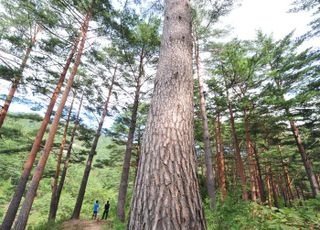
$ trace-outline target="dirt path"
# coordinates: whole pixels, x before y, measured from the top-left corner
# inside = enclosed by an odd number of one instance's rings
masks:
[[[111,223],[107,221],[86,220],[85,220],[72,220],[65,222],[62,226],[62,230],[109,230],[107,229],[111,230]]]

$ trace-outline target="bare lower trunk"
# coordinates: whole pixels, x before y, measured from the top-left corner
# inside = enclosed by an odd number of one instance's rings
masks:
[[[216,130],[218,149],[218,153],[217,151],[218,156],[219,178],[219,183],[221,191],[221,197],[222,201],[224,201],[227,195],[226,183],[225,172],[225,164],[223,152],[223,142],[221,132],[220,114],[218,111],[216,121]]]
[[[79,122],[80,113],[82,105],[83,97],[84,96],[82,93],[82,96],[80,100],[80,104],[79,106],[77,115],[74,126],[72,130],[70,141],[67,151],[64,163],[64,166],[61,175],[55,198],[54,207],[53,206],[52,216],[54,220],[56,217],[57,212],[59,204],[59,202],[61,194],[64,184],[71,157],[73,142],[74,144],[74,140]]]
[[[270,182],[272,190],[274,205],[275,207],[279,208],[278,195],[276,188],[275,182],[273,176],[273,174],[270,166],[268,172],[269,174]]]
[[[251,139],[250,134],[249,120],[248,118],[247,111],[245,108],[244,113],[244,121],[245,129],[246,143],[246,147],[248,158],[249,167],[250,175],[251,200],[254,201],[256,201],[256,179],[255,175],[256,169],[255,170],[256,165],[253,154],[253,148]]]
[[[313,197],[316,197],[320,190],[319,191],[319,186],[317,182],[316,177],[313,170],[312,165],[309,158],[308,157],[304,148],[301,137],[300,138],[299,130],[296,126],[294,121],[293,120],[289,120],[290,122],[291,129],[295,139],[297,146],[303,162],[308,178],[312,191]],[[289,113],[289,111],[286,112]]]
[[[164,27],[161,41],[160,56],[153,95],[143,140],[137,177],[135,183],[128,229],[132,230],[151,229],[184,229],[197,230],[206,229],[206,225],[202,207],[196,170],[196,160],[194,148],[193,117],[194,112],[193,99],[192,54],[192,37],[191,33],[192,15],[191,6],[189,0],[165,0]]]
[[[24,165],[24,169],[20,178],[14,194],[7,211],[3,221],[1,229],[10,229],[12,225],[14,220],[26,186],[31,170],[37,154],[39,150],[42,139],[45,133],[47,127],[50,121],[50,117],[64,81],[68,70],[75,53],[77,49],[80,38],[77,38],[72,49],[61,74],[58,82],[51,98],[44,117],[35,139],[27,160]]]
[[[243,162],[241,157],[239,144],[237,136],[235,127],[235,123],[234,119],[233,110],[229,97],[228,89],[226,89],[227,91],[228,109],[229,109],[230,119],[231,130],[233,142],[235,159],[236,163],[236,169],[238,177],[240,177],[241,183],[242,193],[242,197],[244,200],[248,200],[248,195],[246,187],[246,178],[244,166]]]
[[[270,177],[269,172],[270,171],[266,170],[266,178],[267,192],[268,204],[271,209],[272,207],[272,203],[271,192],[271,188]]]
[[[38,25],[36,25],[34,33],[32,37],[31,36],[31,40],[30,44],[27,48],[21,64],[19,68],[19,75],[15,77],[11,85],[10,89],[0,113],[0,129],[2,127],[7,114],[12,101],[14,97],[15,93],[22,78],[23,72],[25,68],[31,52],[36,42],[36,37],[39,32],[41,27]]]
[[[62,113],[70,91],[80,63],[81,58],[85,43],[86,39],[86,36],[91,16],[91,8],[86,16],[84,25],[82,29],[82,38],[81,42],[75,62],[73,69],[69,78],[64,92],[62,96],[60,104],[57,110],[51,127],[49,133],[43,152],[40,158],[35,172],[32,179],[30,186],[19,214],[15,228],[17,230],[21,230],[25,229],[29,215],[34,199],[40,181],[52,146],[56,133],[57,129],[59,125],[59,121]]]
[[[109,89],[108,95],[106,100],[104,104],[104,108],[99,122],[98,126],[88,157],[85,168],[84,173],[79,190],[76,203],[72,214],[71,219],[79,219],[83,201],[87,184],[89,177],[93,160],[95,153],[96,155],[96,150],[97,146],[101,133],[102,128],[104,123],[104,120],[107,114],[108,110],[109,102],[112,94],[113,86],[115,82],[115,80],[117,68],[115,68],[112,80]]]
[[[288,189],[290,199],[293,200],[294,198],[292,185],[290,180],[289,171],[288,173],[288,168],[284,161],[283,162],[282,153],[281,147],[282,146],[278,145],[279,155],[280,153],[281,163],[282,167],[285,180],[286,184],[286,186]]]
[[[263,203],[266,201],[266,195],[265,186],[262,177],[262,171],[260,163],[260,158],[257,149],[254,147],[253,149],[256,162],[257,181],[259,190],[260,198]]]
[[[123,222],[125,221],[125,207],[128,185],[130,166],[134,137],[136,126],[137,115],[139,103],[140,96],[141,78],[143,74],[143,49],[140,56],[140,58],[139,75],[137,81],[134,101],[130,123],[128,137],[126,145],[125,157],[124,159],[122,172],[118,198],[117,213],[118,218]]]
[[[69,111],[65,126],[59,153],[58,152],[57,160],[56,171],[55,169],[54,179],[52,187],[52,194],[51,198],[50,209],[49,213],[48,220],[54,220],[55,218],[54,212],[55,213],[56,213],[54,210],[56,206],[56,197],[58,181],[59,178],[61,161],[64,149],[65,143],[66,143],[67,133],[69,125],[71,115],[74,101],[75,97],[75,93],[73,97],[73,98]]]
[[[215,184],[214,182],[215,178],[213,166],[213,162],[212,155],[213,155],[211,146],[209,130],[208,125],[208,121],[206,109],[206,103],[203,90],[203,84],[200,75],[200,61],[199,46],[197,40],[195,43],[195,53],[197,72],[197,76],[199,88],[200,104],[201,115],[202,127],[202,135],[204,146],[205,163],[206,167],[206,169],[207,189],[210,201],[210,207],[212,210],[215,206]]]

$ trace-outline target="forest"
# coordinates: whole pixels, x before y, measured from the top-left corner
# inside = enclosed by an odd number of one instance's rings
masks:
[[[231,29],[220,25],[220,19],[229,17],[232,11],[241,6],[241,0],[154,0],[150,1],[94,0],[0,0],[0,230],[109,229],[151,230],[280,229],[288,230],[320,229],[320,49],[308,41],[320,39],[320,2],[316,0],[293,0],[287,10],[288,14],[308,13],[312,16],[304,22],[308,28],[304,34],[297,34],[294,30],[279,39],[259,29],[253,39],[227,38]],[[103,218],[106,210],[108,219]]]

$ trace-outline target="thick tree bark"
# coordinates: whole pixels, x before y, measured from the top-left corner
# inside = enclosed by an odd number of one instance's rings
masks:
[[[136,81],[136,87],[134,101],[133,105],[131,118],[130,123],[128,137],[126,144],[126,148],[124,160],[123,165],[122,173],[119,190],[118,198],[117,211],[117,215],[120,220],[120,221],[124,222],[125,220],[125,207],[129,176],[131,156],[133,147],[134,135],[136,127],[137,116],[140,97],[141,79],[143,76],[143,65],[144,53],[143,48],[140,55],[139,72]]]
[[[216,140],[218,148],[217,149],[219,173],[219,184],[221,191],[221,200],[224,201],[227,195],[226,183],[225,172],[225,164],[223,152],[223,142],[221,133],[221,129],[220,114],[221,113],[217,112],[216,123],[215,128],[216,126],[216,136],[217,136]]]
[[[313,170],[311,162],[306,153],[301,137],[299,133],[299,130],[292,119],[290,119],[289,122],[290,122],[290,126],[296,142],[299,152],[301,156],[302,161],[304,165],[308,178],[312,191],[313,197],[316,197],[319,192],[320,192],[316,177]],[[288,115],[290,114],[288,108],[286,111]]]
[[[108,107],[116,77],[116,74],[117,68],[116,66],[114,72],[109,89],[109,90],[107,98],[104,104],[104,107],[96,132],[88,157],[85,168],[84,173],[79,190],[76,203],[72,214],[71,219],[79,219],[83,201],[87,184],[89,177],[93,160],[95,153],[96,155],[96,150],[97,146],[101,133],[102,128],[104,123],[104,120],[106,116],[108,111]]]
[[[212,156],[213,156],[208,125],[208,121],[206,109],[206,103],[204,94],[203,89],[203,85],[202,80],[200,76],[200,60],[199,45],[197,40],[195,38],[195,55],[197,75],[199,91],[200,103],[201,118],[202,124],[202,137],[204,145],[204,150],[206,170],[207,188],[208,194],[210,201],[210,207],[212,210],[215,206],[215,178],[213,166],[213,161]]]
[[[246,187],[246,176],[243,162],[241,157],[239,143],[236,132],[232,105],[230,100],[229,97],[228,89],[226,87],[227,95],[228,107],[230,116],[230,120],[231,130],[233,140],[234,152],[236,163],[236,169],[238,177],[240,177],[241,183],[242,193],[242,197],[244,200],[248,200],[248,193]]]
[[[57,129],[59,125],[59,121],[62,113],[70,91],[80,63],[85,43],[90,20],[92,11],[91,7],[88,12],[84,21],[84,25],[82,29],[82,38],[74,65],[63,94],[61,100],[60,104],[57,110],[51,127],[49,133],[43,152],[40,158],[36,169],[31,182],[30,186],[19,214],[15,228],[17,230],[21,230],[25,229],[29,215],[37,189],[43,173],[52,145],[53,144]]]
[[[48,221],[53,220],[55,219],[54,210],[56,206],[56,198],[57,188],[60,171],[61,161],[65,145],[66,141],[68,128],[73,107],[73,105],[75,98],[76,95],[74,94],[71,105],[70,106],[66,122],[64,129],[64,131],[60,148],[59,152],[57,156],[57,163],[55,172],[54,176],[53,180],[54,179],[52,187],[52,193],[50,205],[50,209],[48,219]]]
[[[59,202],[61,194],[64,184],[68,168],[71,157],[72,152],[72,148],[74,141],[74,140],[79,123],[79,119],[82,105],[83,99],[84,94],[83,93],[81,98],[74,126],[72,130],[70,141],[67,151],[64,163],[64,166],[61,175],[55,198],[54,203],[53,201],[54,205],[51,216],[53,220],[55,220],[57,211],[58,210]]]
[[[7,114],[12,101],[14,97],[15,93],[22,78],[23,72],[25,68],[31,52],[36,42],[38,32],[39,33],[41,29],[41,28],[38,24],[37,26],[36,24],[34,33],[31,38],[30,44],[27,48],[19,68],[19,73],[14,79],[11,85],[10,89],[0,113],[0,129],[2,127]]]
[[[252,201],[256,201],[256,179],[255,175],[256,169],[256,165],[253,154],[253,148],[251,139],[250,134],[249,120],[246,109],[244,109],[244,121],[245,131],[246,143],[246,147],[248,158],[249,167],[250,175],[250,179],[251,199]]]
[[[152,101],[144,134],[138,173],[135,183],[128,229],[132,230],[151,229],[207,229],[202,206],[196,170],[196,160],[194,144],[193,103],[192,51],[192,39],[191,30],[192,14],[190,0],[165,0],[164,27],[161,41],[160,56]]]
[[[51,98],[44,117],[35,139],[27,160],[24,165],[24,169],[20,178],[14,194],[7,211],[3,221],[1,229],[10,229],[14,221],[20,203],[31,171],[37,154],[39,150],[42,139],[45,133],[47,127],[50,121],[50,117],[56,102],[58,95],[60,92],[68,70],[75,53],[76,53],[80,38],[79,36],[76,40],[67,60],[55,89]]]

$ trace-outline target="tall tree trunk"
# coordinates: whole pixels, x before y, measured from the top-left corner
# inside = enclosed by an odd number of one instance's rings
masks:
[[[92,12],[92,6],[91,6],[86,16],[84,25],[82,29],[82,38],[74,65],[63,94],[61,100],[60,104],[57,110],[51,127],[49,133],[43,152],[39,160],[36,170],[34,174],[28,191],[18,217],[17,223],[15,227],[16,230],[21,230],[25,229],[29,215],[37,189],[43,173],[56,133],[57,129],[59,125],[59,121],[62,113],[70,91],[80,63],[85,43],[90,20]]]
[[[245,129],[246,143],[246,147],[248,158],[249,167],[250,175],[250,179],[251,197],[252,201],[256,201],[256,179],[255,175],[256,169],[255,170],[256,166],[254,159],[253,152],[253,148],[251,139],[250,134],[249,120],[247,112],[247,109],[244,109],[244,123]]]
[[[277,193],[275,184],[272,171],[271,168],[271,166],[270,166],[268,171],[271,185],[273,196],[274,206],[278,208],[279,208],[278,195],[278,193]]]
[[[271,182],[270,177],[269,171],[267,168],[266,173],[266,178],[267,192],[268,204],[271,210],[272,207],[272,203],[271,192],[271,185],[270,180]]]
[[[154,91],[143,140],[138,172],[136,179],[131,207],[130,218],[127,229],[174,229],[178,227],[182,229],[207,229],[200,197],[196,166],[196,160],[194,144],[193,101],[192,50],[192,37],[191,33],[192,17],[191,5],[189,0],[165,0],[164,26],[161,41],[161,50]]]
[[[41,28],[38,24],[37,26],[36,24],[34,33],[31,38],[30,45],[27,47],[26,51],[19,68],[19,73],[14,79],[11,85],[10,89],[0,113],[0,129],[2,127],[7,114],[11,103],[14,97],[15,93],[22,78],[23,72],[25,68],[31,52],[36,42],[38,32],[39,33],[41,29]]]
[[[65,145],[67,136],[67,133],[69,125],[71,115],[76,94],[74,94],[70,107],[67,118],[65,126],[59,153],[58,152],[57,158],[57,162],[52,189],[52,194],[51,198],[50,209],[49,213],[48,220],[54,220],[55,218],[55,216],[53,215],[56,202],[56,197],[58,181],[59,178],[61,161]]]
[[[255,146],[253,149],[256,162],[257,170],[256,169],[257,175],[257,180],[260,194],[260,198],[263,203],[266,201],[266,195],[265,186],[262,177],[262,172],[260,162],[260,158],[257,150]]]
[[[101,131],[104,123],[104,120],[106,116],[108,111],[108,107],[116,77],[117,66],[115,68],[111,83],[109,87],[109,90],[107,98],[104,104],[104,107],[96,132],[88,157],[85,168],[84,173],[79,190],[76,203],[73,212],[71,219],[79,219],[85,192],[90,173],[94,155],[96,154],[96,150],[99,139],[101,135]]]
[[[288,188],[290,200],[291,199],[293,200],[294,198],[292,185],[291,183],[289,174],[287,165],[284,162],[282,156],[282,152],[281,147],[282,146],[278,145],[278,150],[280,155],[282,168],[283,169],[283,173],[285,178],[286,186]]]
[[[217,151],[218,157],[219,177],[219,181],[221,192],[221,197],[222,201],[224,201],[227,195],[226,183],[225,172],[225,164],[223,152],[223,142],[221,133],[221,129],[220,114],[221,113],[217,112],[216,123],[216,131],[218,147],[218,153]]]
[[[78,44],[80,40],[80,35],[75,41],[74,45],[71,51],[61,74],[58,82],[51,98],[44,117],[35,139],[27,160],[24,165],[24,169],[20,178],[14,194],[7,211],[2,224],[1,229],[5,230],[6,229],[10,229],[13,223],[18,209],[29,177],[31,171],[37,154],[39,150],[42,139],[45,133],[47,127],[50,121],[50,117],[52,113],[54,107],[59,93],[60,93],[66,75],[72,60],[77,50]]]
[[[55,220],[57,211],[58,210],[59,202],[60,198],[67,172],[69,164],[71,158],[72,148],[74,141],[74,140],[79,123],[79,119],[82,105],[84,94],[82,94],[75,122],[74,126],[72,130],[70,141],[67,151],[64,163],[64,166],[61,175],[55,198],[54,202],[54,205],[52,209],[52,213],[51,215],[53,220]]]
[[[204,150],[206,170],[207,185],[207,189],[210,201],[210,208],[213,209],[215,205],[215,178],[213,166],[213,162],[212,155],[213,155],[212,150],[208,125],[208,121],[206,109],[206,103],[203,90],[203,85],[202,80],[200,76],[200,60],[199,45],[196,37],[195,42],[195,56],[198,82],[200,102],[201,117],[202,125],[202,137],[204,144]]]
[[[295,123],[291,118],[289,121],[290,122],[290,126],[296,142],[302,160],[307,174],[308,178],[312,191],[313,197],[316,197],[320,190],[319,191],[319,186],[317,182],[316,177],[313,170],[311,162],[307,155],[304,147],[302,141],[301,137],[299,133],[299,129],[297,127]],[[286,111],[289,116],[290,114],[289,109],[286,110]]]
[[[121,222],[125,222],[125,207],[129,176],[131,156],[133,147],[134,135],[136,127],[137,116],[140,96],[141,80],[142,77],[144,73],[143,72],[143,67],[144,51],[143,48],[140,55],[139,72],[136,81],[136,87],[134,101],[133,105],[131,118],[130,123],[128,137],[126,144],[126,148],[124,160],[123,165],[122,173],[119,190],[118,199],[117,211],[117,215]]]
[[[230,120],[231,130],[234,148],[234,152],[236,163],[236,168],[237,174],[240,178],[241,182],[242,193],[242,197],[244,200],[248,200],[248,193],[246,187],[246,176],[243,162],[241,157],[239,143],[236,132],[232,105],[230,99],[229,100],[229,95],[227,87],[226,88],[227,94],[228,110],[229,108]]]

